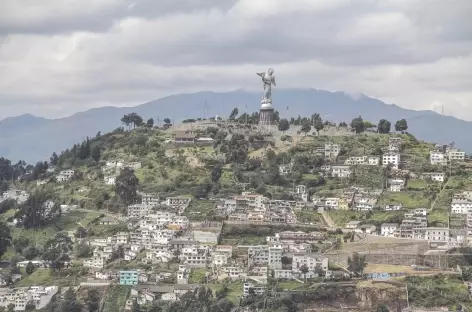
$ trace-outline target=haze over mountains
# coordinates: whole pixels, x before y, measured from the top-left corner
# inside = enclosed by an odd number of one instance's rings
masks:
[[[250,113],[259,110],[261,93],[241,90],[231,92],[218,93],[212,92],[201,92],[189,94],[179,94],[152,101],[135,107],[104,107],[93,109],[60,119],[47,119],[30,115],[6,118],[0,121],[0,157],[6,157],[14,161],[22,159],[30,163],[40,160],[47,160],[54,151],[59,152],[90,136],[95,136],[98,131],[107,132],[121,125],[120,118],[127,113],[136,112],[146,120],[152,116],[156,123],[158,116],[161,120],[167,117],[177,123],[184,119],[209,116],[227,116],[234,107],[238,107],[240,114],[246,110]],[[395,121],[404,118],[408,121],[408,131],[420,139],[432,142],[447,144],[454,141],[458,147],[469,153],[472,152],[472,123],[452,117],[441,115],[431,111],[415,111],[401,108],[395,105],[388,105],[380,101],[363,95],[353,97],[341,92],[332,92],[310,89],[278,89],[273,95],[274,106],[283,117],[287,117],[319,113],[325,119],[337,122],[343,121],[350,122],[352,118],[360,115],[366,120],[376,123],[382,118],[392,121],[392,128]]]

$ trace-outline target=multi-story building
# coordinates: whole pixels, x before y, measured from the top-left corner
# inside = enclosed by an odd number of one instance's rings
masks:
[[[382,165],[385,167],[389,165],[391,165],[393,169],[398,169],[400,164],[401,159],[401,155],[398,153],[387,153],[382,155]]]
[[[177,272],[177,284],[188,284],[188,282],[190,274],[190,270],[184,265],[179,265],[179,268]]]
[[[389,137],[389,151],[399,151],[400,148],[402,143],[402,138],[400,137]]]
[[[402,191],[405,187],[405,180],[401,179],[390,179],[389,181],[388,179],[389,187],[390,191],[393,192],[398,192]]]
[[[378,166],[380,162],[380,158],[377,156],[351,156],[345,161],[345,165],[363,165]]]
[[[324,257],[320,254],[310,253],[294,253],[292,263],[292,272],[296,273],[301,274],[300,268],[304,265],[308,268],[308,272],[306,277],[309,277],[316,273],[326,272],[328,269],[328,258]]]
[[[331,143],[325,143],[324,153],[326,159],[335,159],[339,154],[341,150],[341,148],[339,144]]]
[[[267,288],[267,285],[263,284],[258,284],[247,282],[245,282],[243,288],[243,296],[249,296],[252,292],[253,291],[255,295],[263,295]]]
[[[138,204],[134,204],[129,206],[128,207],[128,217],[135,218],[139,218],[144,217],[150,213],[151,211],[151,207],[146,205]]]
[[[425,231],[425,239],[429,241],[447,241],[449,240],[450,232],[449,228],[427,227]]]
[[[459,199],[453,198],[451,204],[451,213],[456,214],[467,214],[470,210],[472,213],[472,201],[468,199]]]
[[[158,195],[156,194],[151,194],[141,193],[140,191],[139,195],[141,196],[141,204],[146,206],[155,207],[160,205],[160,199]]]
[[[399,224],[395,223],[383,223],[381,226],[381,235],[384,236],[393,237],[395,232],[399,226]]]
[[[282,269],[282,264],[281,260],[283,251],[283,246],[280,244],[275,244],[270,246],[267,245],[251,246],[248,249],[248,262],[249,266],[267,266],[272,269]]]
[[[119,271],[119,281],[120,285],[137,285],[138,283],[138,272],[136,271]]]
[[[432,172],[434,173],[428,172],[427,173],[423,173],[422,178],[425,179],[429,179],[436,182],[444,182],[446,177],[446,174],[444,173]]]
[[[166,200],[166,205],[171,206],[187,206],[190,204],[191,198],[189,197],[167,197]]]
[[[341,165],[339,166],[332,166],[332,171],[331,173],[333,177],[338,178],[347,178],[350,176],[351,172],[350,166],[345,165]]]
[[[60,174],[56,177],[56,181],[60,183],[70,180],[74,175],[75,174],[74,170],[64,170],[59,173]]]
[[[447,165],[447,159],[446,154],[440,151],[431,151],[430,154],[430,161],[431,165]]]
[[[465,159],[465,152],[461,151],[458,149],[451,149],[449,150],[448,151],[448,157],[450,161],[464,161]]]

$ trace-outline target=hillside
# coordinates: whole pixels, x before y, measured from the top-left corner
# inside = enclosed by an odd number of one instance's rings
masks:
[[[0,155],[15,160],[23,159],[30,162],[46,159],[54,152],[58,152],[100,131],[104,133],[112,130],[121,125],[119,120],[123,115],[133,111],[143,116],[153,117],[157,123],[158,117],[162,120],[167,117],[177,123],[186,118],[216,116],[227,116],[234,107],[238,107],[241,113],[247,105],[248,112],[259,110],[260,94],[239,90],[238,91],[221,93],[207,92],[174,95],[130,108],[104,107],[75,114],[69,117],[51,120],[25,115],[0,121]],[[393,121],[405,118],[410,123],[409,132],[422,140],[447,144],[453,141],[461,148],[471,153],[472,139],[467,135],[472,129],[472,123],[427,111],[416,111],[404,109],[394,105],[388,105],[380,101],[364,96],[355,99],[341,92],[331,92],[319,90],[290,90],[278,89],[273,95],[275,108],[279,110],[282,116],[309,115],[316,112],[325,118],[336,122],[347,121],[360,115],[369,120],[378,120],[385,118]]]
[[[250,246],[267,246],[267,238],[285,231],[301,231],[317,235],[316,239],[305,245],[291,241],[288,245],[305,246],[329,259],[330,268],[343,275],[342,269],[354,252],[365,254],[374,266],[387,248],[392,256],[387,261],[392,266],[396,260],[403,266],[396,269],[416,276],[415,271],[393,255],[410,250],[415,258],[428,242],[401,237],[357,236],[345,229],[349,221],[359,221],[364,226],[380,229],[382,223],[401,223],[421,207],[426,211],[425,219],[428,227],[451,227],[451,242],[456,242],[465,227],[463,214],[449,217],[452,196],[472,189],[472,173],[468,157],[449,166],[430,165],[430,152],[437,147],[408,134],[378,133],[366,130],[356,134],[348,128],[326,124],[318,135],[313,129],[303,132],[297,120],[293,120],[286,131],[274,130],[271,136],[261,136],[256,126],[241,123],[205,120],[180,124],[167,129],[145,126],[120,128],[108,133],[98,135],[70,147],[47,164],[39,163],[28,174],[22,164],[13,166],[15,182],[11,187],[28,192],[29,198],[23,203],[7,200],[0,203],[0,221],[6,221],[12,238],[1,259],[16,261],[45,260],[53,269],[38,267],[31,274],[24,268],[19,269],[19,278],[13,286],[48,285],[68,286],[98,282],[96,272],[107,274],[124,270],[138,270],[147,277],[146,287],[117,286],[119,277],[110,277],[105,280],[112,285],[103,301],[105,310],[123,310],[132,289],[142,291],[151,284],[153,289],[177,289],[177,271],[184,262],[183,249],[169,249],[169,261],[156,261],[147,244],[135,238],[148,231],[160,231],[159,236],[173,232],[172,238],[195,239],[205,246],[214,244],[232,250],[226,264],[241,267],[245,274],[253,273],[247,253]],[[417,290],[410,295],[410,302],[426,305],[453,305],[458,300],[472,306],[460,279],[435,277],[428,281],[436,296],[426,301],[420,284],[428,279],[403,277],[395,284],[377,284],[344,277],[324,285],[324,279],[299,275],[293,280],[271,277],[266,283],[277,295],[277,304],[285,305],[283,298],[298,298],[291,290],[307,292],[302,302],[314,305],[337,302],[370,311],[380,302],[392,307],[404,306],[402,282]],[[204,284],[214,292],[197,295],[217,310],[230,311],[233,305],[254,308],[264,300],[251,296],[243,298],[243,280],[227,281],[228,273],[205,262],[203,266],[189,268],[189,289]],[[163,228],[149,228],[138,221],[160,213],[171,215],[185,227],[163,222]],[[96,255],[106,253],[103,243],[125,235],[128,243],[121,245],[107,245],[112,251],[100,269],[88,266]],[[212,138],[212,143],[182,144],[174,143],[174,137],[180,135],[179,131],[192,131],[197,137]],[[255,208],[249,205],[230,207],[236,194],[241,201],[243,196],[255,196],[271,204]],[[383,155],[401,154],[398,171],[393,163],[382,167]],[[423,176],[430,173],[446,173],[443,183]],[[166,200],[175,196],[190,200],[185,204],[172,204]],[[465,265],[469,263],[465,257],[445,263]],[[170,303],[154,300],[152,306],[169,307]],[[0,179],[9,180],[8,172],[3,171],[0,162]],[[185,311],[181,300],[172,307],[176,311]],[[403,180],[402,189],[393,189],[394,180]],[[325,294],[318,301],[310,302],[311,294]],[[65,267],[62,257],[65,252],[72,265]],[[292,311],[301,311],[307,307],[298,302]],[[383,294],[383,290],[400,298],[398,302]],[[211,235],[219,236],[212,244],[207,241]],[[336,170],[349,170],[349,176],[344,176]],[[201,242],[196,238],[202,231],[206,236]],[[158,246],[168,248],[160,236]],[[392,211],[386,207],[399,205],[400,209]],[[441,290],[457,289],[447,292],[447,296],[441,296]],[[291,265],[284,263],[284,270],[293,270]],[[153,202],[152,207],[144,205],[145,199]],[[182,300],[195,301],[194,294]],[[284,257],[293,257],[293,252],[284,253]],[[352,198],[342,207],[341,200]],[[49,209],[45,209],[43,204],[50,201]],[[379,272],[379,266],[373,268],[371,272]]]

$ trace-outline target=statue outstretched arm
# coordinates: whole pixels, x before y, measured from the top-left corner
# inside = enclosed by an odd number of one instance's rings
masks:
[[[259,76],[264,77],[265,73],[263,72],[259,72],[261,73],[255,73]]]
[[[276,76],[272,76],[271,81],[274,86],[276,86],[275,77]]]

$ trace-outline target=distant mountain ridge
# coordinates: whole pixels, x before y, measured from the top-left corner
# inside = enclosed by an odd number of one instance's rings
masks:
[[[245,111],[252,112],[259,110],[261,93],[242,90],[237,91],[216,93],[206,91],[194,93],[173,95],[133,107],[101,107],[78,113],[68,117],[57,119],[49,119],[33,116],[28,114],[4,119],[0,121],[0,157],[6,157],[14,161],[22,159],[31,163],[41,160],[47,160],[53,152],[59,152],[84,139],[88,136],[94,136],[98,131],[107,132],[121,125],[120,118],[127,113],[136,112],[146,120],[152,117],[156,122],[158,118],[162,121],[166,117],[172,119],[176,123],[188,118],[218,116],[228,116],[234,107],[238,107],[240,114]],[[387,104],[364,95],[354,96],[345,93],[311,89],[278,89],[273,95],[274,106],[283,117],[302,116],[318,113],[325,119],[337,122],[343,121],[350,122],[351,119],[360,115],[366,120],[376,123],[383,118],[392,121],[392,127],[396,120],[404,118],[408,121],[408,131],[420,139],[427,141],[446,144],[454,141],[458,147],[469,153],[472,153],[472,137],[467,134],[472,132],[472,123],[449,116],[444,116],[431,111],[414,111]]]

